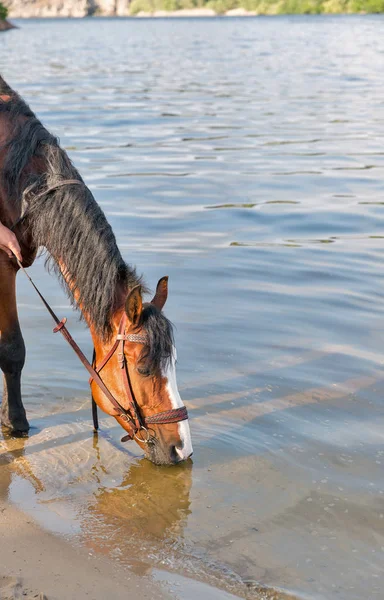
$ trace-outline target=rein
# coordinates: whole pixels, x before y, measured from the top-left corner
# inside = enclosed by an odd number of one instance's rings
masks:
[[[60,320],[39,290],[21,263],[17,260],[18,265],[30,282],[55,322],[57,326],[53,329],[54,333],[60,332],[72,348],[90,375],[89,384],[96,383],[118,413],[118,416],[124,420],[125,424],[124,429],[129,433],[120,440],[124,442],[133,439],[147,444],[152,440],[147,426],[153,425],[177,423],[189,418],[186,406],[157,413],[148,417],[141,416],[139,407],[135,399],[129,375],[128,364],[124,351],[125,342],[148,344],[148,336],[139,334],[125,334],[125,328],[128,320],[125,312],[121,319],[116,339],[109,351],[97,367],[96,362],[95,350],[94,350],[92,366],[65,326],[67,318]],[[124,408],[105,385],[99,374],[117,350],[118,361],[128,402],[128,409]],[[64,185],[80,184],[85,185],[79,180],[65,180],[40,193],[35,197],[41,197]],[[98,431],[97,405],[92,395],[92,411],[94,430]],[[14,229],[19,222],[23,220],[27,212],[10,228]],[[144,431],[145,438],[138,436],[139,431]]]

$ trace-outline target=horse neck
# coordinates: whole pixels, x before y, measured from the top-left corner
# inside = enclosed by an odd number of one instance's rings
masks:
[[[106,341],[101,337],[97,331],[97,328],[93,322],[91,317],[84,309],[79,299],[80,293],[76,286],[75,279],[69,274],[64,262],[59,260],[58,264],[63,277],[69,287],[74,289],[74,299],[83,317],[89,328],[95,349],[98,349],[102,352],[111,345],[111,341]],[[117,332],[121,318],[123,314],[126,295],[125,285],[117,282],[115,294],[115,307],[116,307],[111,316],[111,322],[114,335],[118,333]]]

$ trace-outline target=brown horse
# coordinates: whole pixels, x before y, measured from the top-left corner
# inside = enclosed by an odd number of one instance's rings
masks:
[[[178,420],[175,416],[183,406],[177,387],[175,371],[176,355],[171,324],[162,312],[168,293],[168,278],[159,280],[155,296],[151,302],[143,303],[142,296],[147,290],[135,270],[123,261],[110,226],[104,214],[55,137],[47,131],[24,101],[0,78],[0,222],[9,227],[13,226],[21,247],[24,267],[32,265],[39,247],[47,250],[47,263],[58,275],[73,305],[79,308],[90,329],[95,349],[95,364],[102,367],[100,375],[109,395],[93,381],[92,390],[94,400],[103,411],[115,417],[132,439],[132,422],[151,423],[145,436],[134,435],[149,459],[157,464],[172,464],[187,459],[192,453],[188,420]],[[17,315],[15,281],[18,265],[4,253],[0,251],[0,366],[4,375],[4,390],[1,413],[1,424],[13,432],[26,433],[29,427],[21,397],[20,380],[25,358],[25,349]],[[114,346],[117,339],[123,339],[122,352],[114,352],[103,367],[103,360]],[[130,413],[131,404],[127,395],[127,381],[137,410],[135,418]],[[168,423],[161,419],[156,423],[156,414],[174,414]],[[113,396],[121,410],[108,399]],[[121,374],[123,365],[126,369],[125,381]]]

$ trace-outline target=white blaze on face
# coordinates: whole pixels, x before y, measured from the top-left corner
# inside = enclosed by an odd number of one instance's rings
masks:
[[[176,362],[176,349],[174,348],[173,356],[163,376],[167,378],[166,388],[170,398],[173,409],[182,408],[184,404],[180,396],[177,385],[175,364]],[[176,447],[176,451],[182,460],[186,460],[193,452],[189,424],[189,420],[185,420],[178,423],[179,434],[182,445],[180,449]]]

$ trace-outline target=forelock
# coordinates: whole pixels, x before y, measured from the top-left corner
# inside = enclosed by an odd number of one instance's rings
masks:
[[[173,355],[174,343],[173,327],[171,322],[167,319],[163,313],[152,304],[146,304],[143,309],[140,321],[139,326],[145,330],[148,338],[148,343],[144,348],[140,360],[144,362],[147,369],[153,372],[159,369],[164,371],[170,363]]]

